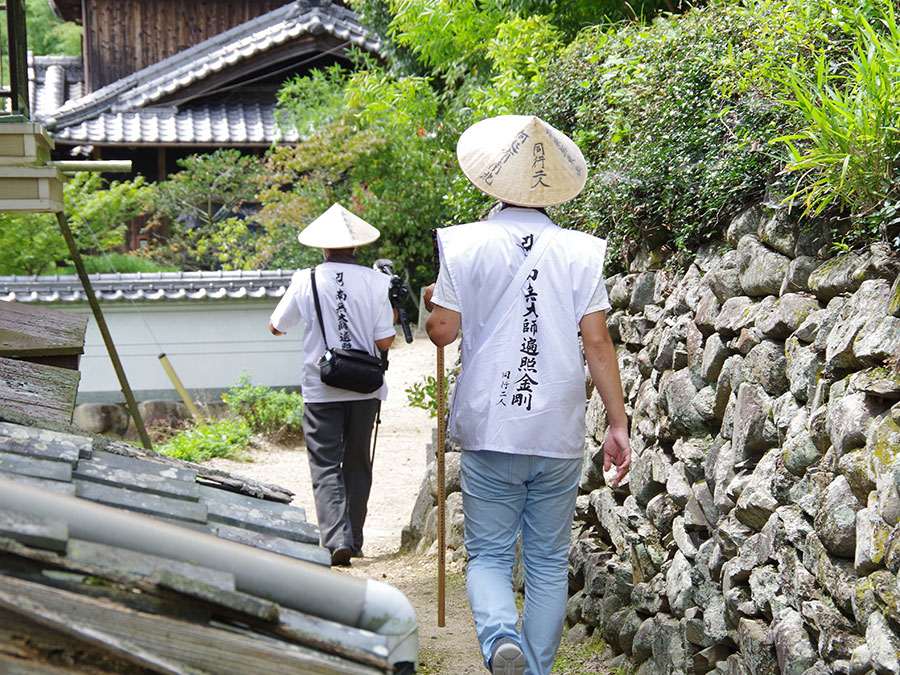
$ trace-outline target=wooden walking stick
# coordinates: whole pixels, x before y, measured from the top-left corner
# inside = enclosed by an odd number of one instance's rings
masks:
[[[437,466],[437,497],[438,519],[437,525],[438,551],[438,594],[437,623],[438,627],[445,627],[445,586],[446,516],[445,473],[445,414],[444,347],[437,347],[436,364],[437,432],[436,462]],[[436,230],[432,230],[434,253],[435,280],[440,270],[439,250]]]

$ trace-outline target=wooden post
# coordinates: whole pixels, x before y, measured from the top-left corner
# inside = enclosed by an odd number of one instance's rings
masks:
[[[437,525],[438,557],[438,614],[437,627],[445,627],[446,531],[445,439],[445,408],[444,347],[437,347],[436,364],[437,430],[436,467],[438,521]],[[432,233],[434,270],[436,281],[440,270],[440,258],[437,231],[435,228]]]
[[[438,627],[445,627],[445,614],[446,520],[445,463],[445,420],[444,367],[444,347],[437,347],[437,381],[436,385],[438,430],[437,439],[437,454],[436,459],[437,469],[438,531],[438,616],[437,623]]]
[[[60,211],[56,215],[61,230],[76,268],[77,273],[106,347],[118,379],[129,410],[145,449],[152,450],[152,445],[131,390],[98,302],[87,274],[73,235],[68,225],[64,212]]]

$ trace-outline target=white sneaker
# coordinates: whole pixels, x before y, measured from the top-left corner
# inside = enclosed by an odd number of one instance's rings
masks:
[[[492,675],[524,675],[525,667],[525,657],[519,645],[509,638],[500,638],[495,645],[491,659],[491,671]]]

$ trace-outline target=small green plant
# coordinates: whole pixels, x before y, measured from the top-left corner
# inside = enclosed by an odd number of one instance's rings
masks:
[[[166,443],[156,448],[158,452],[183,460],[197,462],[208,460],[217,457],[240,460],[248,459],[244,451],[250,439],[251,431],[246,421],[240,418],[224,418],[211,423],[203,422],[190,429],[183,431]]]
[[[408,404],[413,407],[420,408],[428,411],[431,418],[435,418],[437,415],[438,401],[437,396],[437,378],[433,376],[426,376],[422,382],[416,383],[405,389],[408,399]],[[446,410],[448,386],[448,379],[446,375],[444,377],[444,401]]]
[[[290,393],[283,390],[274,390],[264,385],[253,385],[249,375],[244,373],[232,387],[222,397],[232,413],[246,421],[252,433],[267,434],[299,433],[302,429],[303,399],[299,393]]]

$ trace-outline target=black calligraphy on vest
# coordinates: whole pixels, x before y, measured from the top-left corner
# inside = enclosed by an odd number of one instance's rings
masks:
[[[538,292],[533,285],[539,274],[538,269],[532,269],[523,293],[524,299],[524,313],[522,317],[521,336],[518,358],[518,365],[513,369],[502,371],[499,398],[496,405],[503,406],[511,405],[531,411],[534,397],[538,384],[538,358],[539,354],[538,333]],[[526,254],[530,251],[534,240],[533,235],[529,234],[522,239],[520,246]],[[508,396],[512,389],[512,397]]]
[[[336,305],[336,313],[338,329],[338,339],[343,349],[351,349],[352,345],[345,301],[348,297],[344,289],[343,272],[336,272],[334,277],[337,290],[335,295]]]

